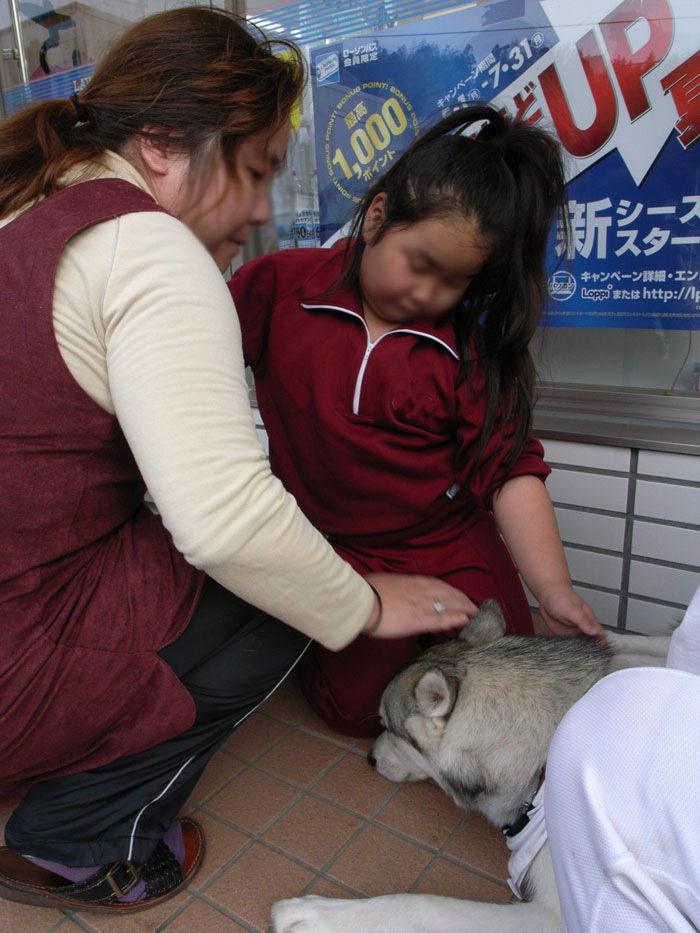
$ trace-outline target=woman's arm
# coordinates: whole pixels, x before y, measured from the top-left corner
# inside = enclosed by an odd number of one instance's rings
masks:
[[[605,642],[605,634],[591,607],[574,592],[551,501],[542,480],[538,476],[522,475],[509,479],[494,496],[493,504],[496,521],[518,569],[529,588],[538,601],[543,618],[552,633],[558,635],[574,635],[581,632]]]
[[[174,218],[161,214],[131,214],[110,223],[114,238],[107,256],[111,264],[106,284],[102,278],[98,324],[92,329],[106,362],[110,402],[135,458],[176,546],[188,561],[243,598],[335,649],[342,647],[377,619],[377,602],[368,584],[345,563],[304,517],[293,499],[273,475],[259,442],[250,409],[242,359],[240,329],[229,292],[214,263],[196,238]],[[384,617],[375,634],[380,637],[460,625],[467,621],[468,599],[444,583],[406,578],[400,590],[381,579],[374,582],[384,601]],[[78,279],[92,276],[95,259],[85,241],[69,263]],[[438,615],[433,607],[436,597],[454,612]]]

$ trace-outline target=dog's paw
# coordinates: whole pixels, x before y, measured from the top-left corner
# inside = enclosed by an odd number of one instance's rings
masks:
[[[328,907],[334,902],[330,899],[316,896],[307,896],[279,901],[274,904],[271,912],[272,926],[274,933],[333,933],[332,922],[324,909]]]

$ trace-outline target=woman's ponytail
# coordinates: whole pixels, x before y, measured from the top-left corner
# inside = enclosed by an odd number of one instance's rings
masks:
[[[39,103],[8,118],[0,129],[0,219],[24,206],[57,190],[58,178],[76,162],[92,159],[105,149],[104,145],[87,135],[79,125],[75,106],[72,101],[60,99]]]
[[[0,218],[58,190],[61,177],[76,165],[96,158],[107,149],[124,153],[127,142],[145,134],[192,158],[212,144],[220,146],[224,157],[232,166],[237,145],[251,134],[273,134],[288,117],[304,86],[307,71],[299,49],[290,40],[271,40],[232,14],[199,6],[179,7],[141,20],[124,33],[97,67],[90,81],[77,97],[37,104],[0,124]]]

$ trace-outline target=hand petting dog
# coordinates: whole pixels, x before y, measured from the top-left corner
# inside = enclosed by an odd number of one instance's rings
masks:
[[[570,584],[560,584],[540,594],[539,605],[540,612],[549,630],[553,635],[569,637],[584,634],[594,638],[602,644],[606,644],[607,640],[604,630],[589,605],[579,596],[575,592]]]
[[[470,619],[478,614],[478,606],[459,590],[441,580],[427,576],[385,573],[381,574],[369,574],[364,578],[373,587],[378,598],[377,611],[368,621],[363,632],[376,638],[387,639],[397,638],[429,631],[447,631],[463,627]]]

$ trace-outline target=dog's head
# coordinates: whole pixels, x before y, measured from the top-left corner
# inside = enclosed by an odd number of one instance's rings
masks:
[[[397,782],[432,779],[462,807],[469,810],[474,804],[474,800],[484,789],[484,773],[475,757],[470,755],[461,736],[457,740],[455,724],[451,722],[456,703],[464,690],[467,673],[467,657],[473,650],[501,639],[505,631],[505,622],[499,605],[494,599],[481,603],[479,614],[462,630],[458,639],[432,648],[399,671],[386,688],[381,701],[380,714],[385,730],[375,742],[368,759],[384,777]]]
[[[434,647],[400,670],[388,685],[382,696],[380,712],[386,731],[371,751],[379,772],[395,781],[423,779],[427,774],[413,772],[421,770],[416,755],[408,752],[411,748],[423,758],[434,758],[440,745],[446,726],[455,704],[465,672],[465,658],[472,649],[495,642],[505,634],[505,621],[499,605],[495,600],[486,600],[480,606],[478,615],[466,625],[456,640]]]
[[[550,638],[504,637],[505,623],[498,603],[488,599],[456,640],[432,648],[400,670],[384,690],[380,711],[385,730],[372,747],[369,759],[382,775],[394,781],[432,779],[464,809],[478,809],[499,826],[512,822],[522,809],[523,802],[535,792],[555,727],[568,708],[605,671],[605,649],[590,640]]]

